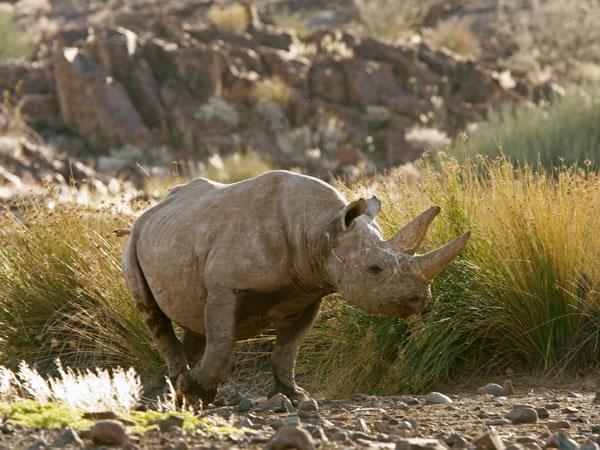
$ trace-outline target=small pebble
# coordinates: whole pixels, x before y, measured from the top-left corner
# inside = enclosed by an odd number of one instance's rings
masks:
[[[512,410],[508,413],[507,418],[514,424],[521,424],[536,423],[538,419],[538,415],[536,410],[530,406],[524,405],[515,405]]]
[[[476,449],[481,450],[500,450],[504,449],[504,445],[497,431],[493,428],[480,434],[473,439],[472,444]]]
[[[310,399],[302,401],[298,404],[298,411],[318,411],[319,409],[317,401],[313,399]]]
[[[254,404],[253,403],[250,399],[246,398],[242,398],[242,399],[238,404],[235,409],[238,412],[248,412],[252,408]]]

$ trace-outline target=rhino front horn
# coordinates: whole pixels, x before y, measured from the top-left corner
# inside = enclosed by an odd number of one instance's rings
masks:
[[[422,255],[414,256],[415,269],[415,273],[425,279],[430,280],[442,271],[466,246],[471,234],[470,232],[466,232],[466,233],[449,243],[437,249]]]
[[[399,252],[413,254],[424,239],[431,223],[441,210],[440,206],[433,206],[415,218],[399,230],[396,233],[389,241],[393,249]]]

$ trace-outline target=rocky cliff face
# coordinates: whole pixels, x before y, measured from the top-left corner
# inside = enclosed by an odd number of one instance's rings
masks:
[[[14,104],[24,120],[50,142],[73,155],[92,152],[106,154],[115,149],[134,147],[148,153],[159,147],[175,159],[205,159],[212,154],[251,149],[262,154],[280,167],[299,167],[318,175],[367,172],[415,160],[427,148],[446,143],[448,136],[468,123],[483,119],[492,106],[522,99],[519,82],[503,83],[500,76],[473,61],[463,59],[448,51],[436,49],[422,40],[395,45],[337,30],[318,31],[301,40],[292,32],[261,23],[254,9],[246,5],[249,20],[235,33],[213,23],[206,17],[211,1],[196,0],[156,3],[142,0],[98,6],[76,13],[55,9],[45,13],[59,25],[39,47],[35,62],[0,62],[0,89]]]

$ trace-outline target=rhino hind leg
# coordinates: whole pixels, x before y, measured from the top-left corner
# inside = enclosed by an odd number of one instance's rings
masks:
[[[320,301],[317,302],[308,307],[296,321],[290,325],[280,327],[276,329],[276,342],[273,349],[272,356],[272,364],[274,379],[274,388],[270,395],[271,396],[277,393],[282,393],[292,400],[296,402],[308,399],[308,395],[302,388],[298,387],[295,381],[295,368],[296,360],[300,346],[306,336],[314,324],[318,315],[320,307]]]
[[[184,330],[182,338],[183,349],[188,363],[190,367],[194,367],[198,364],[202,357],[205,349],[206,344],[206,340],[205,336],[193,332],[189,330]]]
[[[158,305],[148,285],[138,261],[136,251],[136,236],[134,233],[126,249],[123,268],[126,280],[142,318],[161,357],[167,365],[169,378],[175,383],[179,376],[187,370],[187,364],[182,344],[175,334],[171,321],[163,312]]]

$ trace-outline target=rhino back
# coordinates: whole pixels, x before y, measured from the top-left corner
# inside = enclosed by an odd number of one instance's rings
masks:
[[[328,185],[316,179],[284,171],[272,171],[252,179],[229,185],[224,185],[200,179],[175,188],[163,201],[140,217],[135,227],[140,229],[137,249],[140,265],[156,301],[167,316],[176,322],[199,333],[203,332],[203,309],[207,293],[213,287],[226,287],[246,292],[269,293],[298,290],[298,283],[306,290],[322,283],[314,273],[315,264],[311,246],[317,247],[325,226],[346,201]]]

